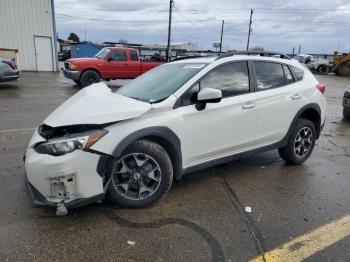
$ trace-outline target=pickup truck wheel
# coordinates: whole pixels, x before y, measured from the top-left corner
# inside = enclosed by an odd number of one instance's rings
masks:
[[[318,72],[323,74],[327,73],[328,69],[329,68],[325,65],[320,65],[317,69]]]
[[[165,149],[158,144],[150,140],[142,139],[131,144],[120,157],[112,163],[110,173],[110,181],[107,190],[106,195],[111,201],[119,206],[124,207],[142,208],[151,205],[164,196],[169,190],[171,186],[173,178],[173,169],[171,160]]]
[[[100,75],[95,71],[92,70],[88,70],[82,73],[80,80],[81,84],[84,87],[88,86],[92,84],[100,82]]]
[[[286,161],[288,164],[297,165],[301,164],[308,159],[312,152],[315,144],[316,134],[314,123],[309,120],[303,119],[299,119],[291,132],[289,137],[287,146],[283,148],[279,148],[279,153],[282,159]]]

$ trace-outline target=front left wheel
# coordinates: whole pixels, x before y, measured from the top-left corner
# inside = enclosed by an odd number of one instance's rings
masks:
[[[139,208],[148,206],[154,203],[165,195],[169,190],[171,186],[173,178],[173,169],[171,160],[165,149],[155,142],[148,140],[138,140],[130,145],[125,151],[120,158],[113,162],[110,172],[110,182],[107,191],[107,196],[111,201],[119,206]]]

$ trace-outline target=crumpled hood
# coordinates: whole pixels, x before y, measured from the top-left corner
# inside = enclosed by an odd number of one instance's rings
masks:
[[[133,99],[114,93],[103,83],[98,83],[87,87],[77,93],[67,100],[61,105],[44,120],[44,124],[54,127],[81,124],[101,124],[134,118],[146,113],[151,107],[151,104]]]

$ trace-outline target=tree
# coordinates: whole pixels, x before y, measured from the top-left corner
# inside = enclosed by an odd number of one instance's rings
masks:
[[[119,44],[126,44],[129,42],[125,39],[120,39],[119,42]]]
[[[72,34],[71,32],[68,38],[68,40],[73,40],[71,41],[78,42],[79,44],[80,41],[79,36],[76,34],[72,32]]]

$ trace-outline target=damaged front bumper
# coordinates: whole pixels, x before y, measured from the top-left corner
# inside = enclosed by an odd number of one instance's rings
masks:
[[[68,208],[75,208],[104,199],[103,177],[98,174],[97,167],[100,155],[84,151],[79,150],[60,156],[55,156],[37,153],[33,147],[43,139],[35,132],[33,137],[26,152],[25,159],[26,184],[33,201],[36,204],[55,207],[59,204],[63,204]]]

